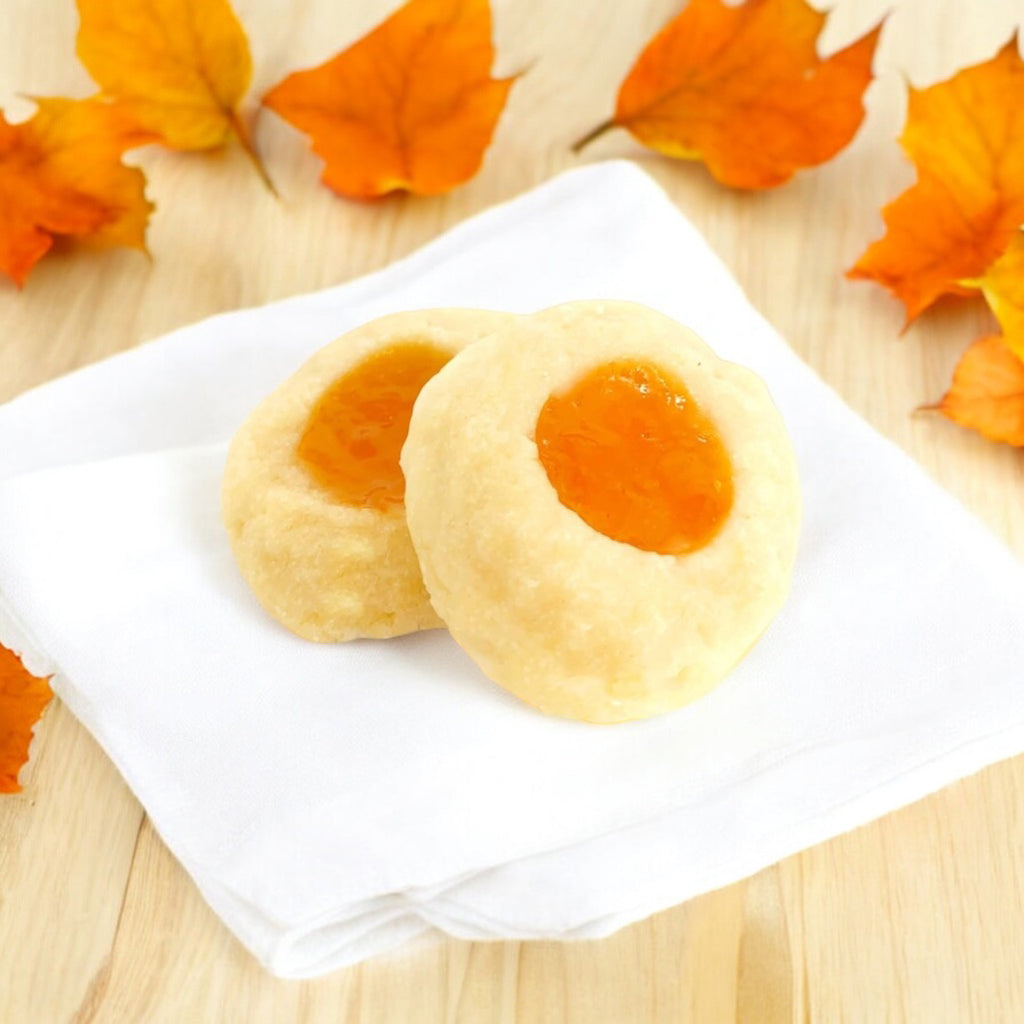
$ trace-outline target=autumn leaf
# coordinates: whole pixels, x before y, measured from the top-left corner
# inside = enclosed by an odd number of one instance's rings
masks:
[[[968,349],[955,370],[951,388],[934,408],[961,425],[976,430],[989,439],[1024,447],[1024,230],[1013,234],[1004,254],[990,266],[982,276],[968,285],[980,288],[1004,333],[980,339]]]
[[[1024,231],[1019,230],[1013,233],[1005,251],[985,272],[975,283],[980,287],[989,306],[999,322],[1007,345],[1019,358],[1024,359]]]
[[[479,168],[514,79],[493,80],[490,73],[494,57],[489,0],[411,0],[363,38],[319,67],[291,74],[267,93],[263,103],[312,139],[312,149],[325,161],[322,182],[344,196],[368,199],[397,190],[438,195],[471,178]]]
[[[252,63],[246,34],[227,0],[76,0],[81,21],[77,39],[77,55],[105,95],[121,104],[142,127],[152,132],[167,146],[181,150],[204,150],[220,147],[235,136],[249,154],[265,181],[270,185],[238,109],[252,78]]]
[[[53,695],[47,680],[31,675],[12,651],[0,644],[0,793],[12,793],[20,790],[18,779],[19,770],[27,760],[33,728]]]
[[[798,169],[828,161],[852,139],[864,116],[862,96],[872,77],[871,65],[881,26],[823,61],[815,48],[826,17],[801,0],[753,0],[737,5],[718,0],[692,0],[647,46],[620,87],[614,116],[575,144],[576,152],[612,127],[624,127],[642,144],[674,158],[703,161],[717,181],[736,188],[759,189],[781,185]]]
[[[975,341],[964,354],[955,370],[951,387],[934,408],[956,423],[979,432],[988,439],[1024,447],[1024,363],[1011,349],[1002,335],[990,335]]]
[[[917,182],[883,210],[887,234],[868,248],[848,274],[852,278],[874,280],[891,290],[905,304],[908,324],[943,294],[970,294],[973,288],[965,282],[979,277],[999,257],[1024,219],[1024,67],[1015,37],[992,58],[926,89],[910,89],[906,124],[900,142],[917,169]]]
[[[0,269],[21,286],[32,268],[60,236],[87,240],[94,246],[129,246],[145,249],[145,229],[153,207],[144,196],[145,180],[141,170],[125,166],[120,160],[124,151],[151,139],[113,106],[94,100],[77,101],[48,97],[36,100],[36,115],[24,122],[9,124],[0,112]]]

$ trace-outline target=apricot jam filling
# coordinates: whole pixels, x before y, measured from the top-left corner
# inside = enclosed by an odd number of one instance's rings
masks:
[[[311,474],[339,503],[382,511],[403,503],[405,483],[398,459],[407,436],[413,405],[423,386],[450,358],[450,354],[423,342],[404,342],[391,345],[365,358],[338,379],[321,396],[312,411],[297,450],[299,460]]]
[[[562,504],[577,513],[589,526],[611,538],[644,550],[670,555],[689,553],[709,543],[725,522],[733,502],[732,464],[713,422],[701,410],[682,381],[658,367],[630,360],[606,362],[589,372],[564,393],[550,395],[539,414],[534,434],[541,462]]]

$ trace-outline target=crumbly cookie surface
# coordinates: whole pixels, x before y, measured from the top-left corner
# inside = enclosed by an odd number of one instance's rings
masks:
[[[222,514],[236,562],[260,603],[276,619],[299,636],[316,641],[340,641],[363,637],[383,638],[442,625],[425,590],[400,503],[381,508],[340,502],[299,457],[299,448],[317,402],[333,384],[381,351],[402,344],[426,345],[452,355],[509,321],[510,315],[467,309],[438,309],[395,314],[368,323],[329,343],[256,407],[233,438],[227,458],[222,489]]]
[[[695,334],[657,312],[627,302],[576,302],[523,317],[453,359],[421,390],[401,459],[406,481],[406,517],[430,599],[452,634],[491,679],[544,712],[594,722],[614,722],[651,716],[686,704],[715,686],[755,643],[785,602],[796,553],[801,509],[796,462],[784,425],[761,379],[747,369],[721,360]],[[683,555],[666,555],[606,537],[561,502],[541,463],[534,434],[541,410],[550,395],[565,391],[596,365],[629,359],[663,368],[681,380],[715,425],[731,459],[734,494],[728,517],[709,543]]]

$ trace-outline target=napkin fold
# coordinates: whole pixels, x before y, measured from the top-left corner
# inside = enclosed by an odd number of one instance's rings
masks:
[[[469,221],[380,273],[326,291],[202,321],[24,394],[0,408],[0,641],[23,654],[104,747],[212,908],[270,972],[289,977],[314,976],[379,953],[433,927],[468,939],[597,937],[876,817],[1024,748],[1024,572],[1008,551],[900,450],[876,434],[800,361],[747,301],[724,266],[656,184],[631,163],[615,162],[575,170]],[[219,518],[219,487],[227,441],[251,408],[319,347],[363,321],[401,309],[462,305],[526,312],[580,297],[642,301],[695,328],[721,356],[748,364],[765,378],[794,438],[805,496],[803,536],[790,601],[758,645],[719,688],[687,708],[644,722],[598,727],[545,717],[491,685],[444,631],[325,647],[298,640],[266,617],[237,574]]]

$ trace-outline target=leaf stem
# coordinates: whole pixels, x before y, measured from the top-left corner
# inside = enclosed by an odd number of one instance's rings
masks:
[[[268,190],[278,200],[280,197],[265,167],[259,154],[254,145],[249,132],[236,110],[231,110],[230,115],[230,121],[232,128],[242,147],[248,156],[262,181]]]
[[[608,119],[589,132],[572,145],[571,150],[574,153],[578,153],[585,147],[609,130],[617,126],[615,119]]]

